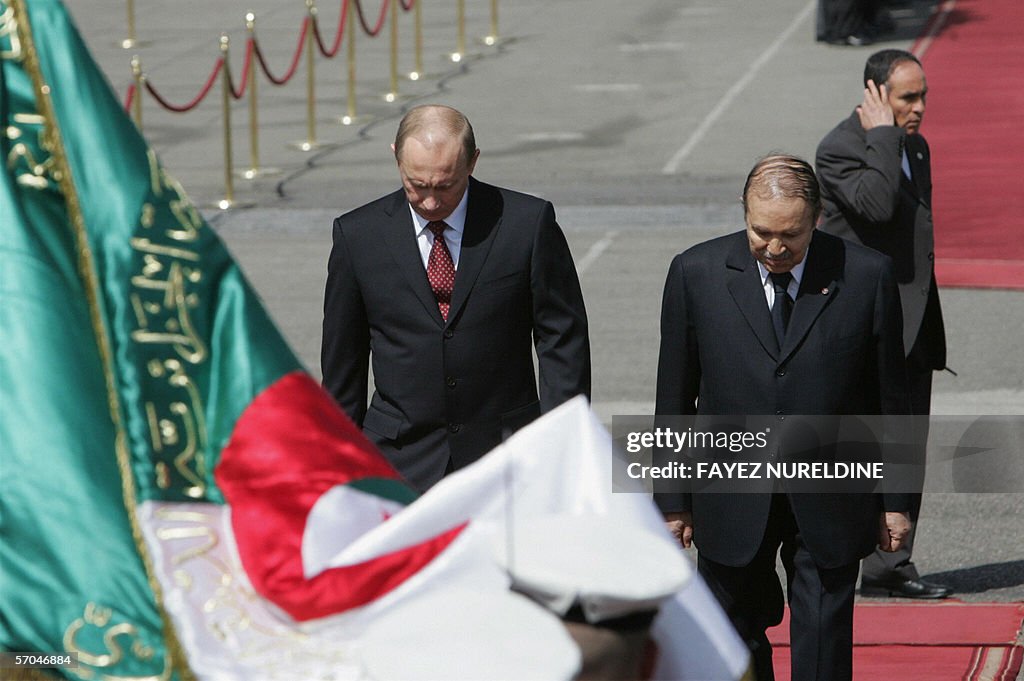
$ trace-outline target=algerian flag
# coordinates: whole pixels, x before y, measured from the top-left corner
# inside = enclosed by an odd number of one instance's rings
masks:
[[[0,0],[0,396],[0,594],[0,650],[78,653],[81,664],[76,676],[162,678],[223,673],[238,678],[252,677],[236,659],[259,648],[287,660],[294,642],[308,637],[289,620],[277,627],[254,627],[244,608],[274,609],[254,593],[242,568],[233,564],[235,543],[214,472],[228,442],[232,466],[258,471],[262,454],[282,460],[328,451],[353,460],[347,474],[329,482],[383,490],[395,502],[409,499],[392,469],[372,451],[301,368],[226,250],[129,121],[58,0]],[[313,616],[333,604],[333,611],[377,598],[431,557],[419,549],[417,563],[394,559],[360,570],[362,582],[313,580],[329,586],[300,615]],[[257,588],[274,594],[275,579],[306,581],[304,573],[270,569],[264,581],[258,521],[240,511],[238,548]],[[183,607],[209,577],[213,586],[197,617]],[[333,663],[341,648],[318,643]],[[399,507],[387,502],[379,507],[390,514]],[[296,498],[312,500],[314,486]],[[222,644],[203,657],[211,640]]]
[[[457,536],[464,523],[436,529],[423,540],[351,565],[325,570],[330,554],[312,538],[324,533],[332,538],[331,546],[350,544],[397,513],[416,496],[323,390],[307,376],[298,374],[287,376],[255,399],[236,424],[235,432],[215,472],[218,483],[232,505],[231,521],[240,559],[254,587],[300,622],[363,606],[390,591],[424,567]],[[312,513],[318,504],[343,510],[338,514]],[[309,519],[318,517],[324,519],[309,528]]]
[[[128,431],[123,399],[125,387],[111,338],[111,303],[127,303],[128,276],[105,278],[112,268],[143,264],[124,233],[127,222],[137,221],[151,178],[145,148],[135,130],[125,132],[119,107],[90,61],[61,7],[52,2],[0,0],[0,371],[0,476],[0,649],[15,651],[76,652],[81,662],[80,674],[144,677],[177,676],[187,669],[173,634],[162,614],[138,541],[138,524],[125,508],[133,508],[140,492],[156,487],[150,459],[137,457],[144,430]],[[89,189],[78,198],[75,181],[82,177]],[[138,150],[145,173],[128,160]],[[73,157],[65,152],[81,138],[86,138]],[[134,211],[128,209],[122,191],[134,197]],[[194,460],[181,465],[191,473],[197,469]],[[99,202],[100,215],[86,203]],[[181,421],[170,413],[167,425]],[[128,335],[135,324],[122,326]]]
[[[579,657],[555,616],[507,590],[511,579],[576,590],[574,570],[521,572],[509,558],[531,533],[500,531],[506,503],[514,503],[530,522],[580,511],[652,528],[658,525],[648,502],[609,498],[603,469],[594,465],[608,451],[589,425],[573,430],[552,419],[515,440],[531,454],[489,456],[434,488],[428,497],[400,510],[409,497],[395,474],[305,374],[223,246],[128,120],[57,0],[0,0],[0,396],[0,650],[78,653],[81,667],[68,673],[79,678],[392,678],[412,671],[437,678],[571,678]],[[614,612],[630,600],[650,605],[672,580],[663,578],[624,598],[606,598],[607,581],[585,583],[597,612]],[[516,489],[503,487],[505,457],[517,460]],[[703,652],[693,661],[715,668],[721,657]],[[716,653],[733,641],[715,629]],[[512,551],[494,553],[493,538]]]

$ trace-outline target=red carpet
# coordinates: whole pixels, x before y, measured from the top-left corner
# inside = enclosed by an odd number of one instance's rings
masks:
[[[1024,17],[1024,3],[1019,0],[946,0],[913,49],[922,59],[928,79],[929,97],[922,131],[931,146],[932,156],[934,217],[936,232],[936,275],[940,286],[1024,289],[1024,146],[1024,51],[1020,48]]]
[[[861,603],[855,606],[854,631],[854,681],[871,681],[895,678],[904,681],[1012,681],[1020,669],[1024,650],[1018,640],[1024,618],[1024,604],[973,604],[946,602],[939,604],[919,604]],[[783,623],[767,632],[774,648],[774,660],[777,680],[786,681],[790,673],[788,608]]]

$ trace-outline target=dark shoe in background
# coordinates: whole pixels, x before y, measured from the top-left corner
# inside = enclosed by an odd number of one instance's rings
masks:
[[[948,597],[952,592],[950,588],[943,585],[934,584],[918,579],[910,579],[897,576],[891,579],[879,580],[862,580],[860,590],[861,596],[897,597],[919,599],[942,599]]]

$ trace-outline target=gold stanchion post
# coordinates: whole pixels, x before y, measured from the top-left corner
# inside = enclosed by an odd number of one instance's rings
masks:
[[[457,5],[457,15],[456,19],[457,29],[457,42],[456,51],[450,55],[452,61],[458,63],[466,56],[465,31],[465,0],[458,0]]]
[[[388,0],[390,4],[390,91],[384,95],[384,99],[388,102],[394,102],[399,99],[398,88],[398,0]]]
[[[122,49],[131,49],[136,46],[135,21],[134,4],[134,0],[126,0],[127,26],[127,37],[121,43]]]
[[[437,71],[426,72],[423,59],[423,49],[424,45],[423,36],[423,27],[422,10],[423,0],[414,0],[412,4],[414,27],[414,70],[408,73],[406,77],[411,81],[416,81],[438,77],[442,74]],[[444,59],[450,59],[452,55],[446,54]]]
[[[258,88],[257,72],[258,64],[255,55],[255,16],[253,12],[248,12],[245,18],[248,37],[248,44],[252,46],[253,53],[249,60],[249,68],[247,76],[247,85],[249,92],[248,105],[249,111],[250,167],[238,173],[241,178],[249,180],[254,180],[262,176],[279,174],[280,170],[276,168],[261,168],[259,156]]]
[[[218,207],[223,210],[230,209],[234,204],[234,199],[231,128],[230,113],[231,88],[230,79],[229,52],[229,38],[227,34],[222,34],[220,40],[220,46],[223,61],[222,86],[222,101],[224,149],[225,184],[225,194],[223,199],[218,203]]]
[[[140,133],[143,131],[142,114],[142,101],[144,86],[144,76],[142,70],[141,63],[138,55],[134,55],[131,60],[131,68],[133,75],[135,90],[134,97],[132,103],[132,116],[136,126]]]
[[[419,80],[424,75],[423,59],[422,55],[423,47],[422,22],[422,0],[414,0],[414,70],[408,74],[408,78],[413,81]]]
[[[143,47],[151,44],[147,41],[141,41],[136,38],[136,28],[134,0],[125,0],[126,6],[126,17],[127,33],[126,37],[115,43],[116,46],[126,50],[130,49]]]
[[[350,5],[355,0],[347,0],[349,4],[346,30],[347,52],[347,113],[339,119],[343,125],[352,125],[364,122],[366,118],[357,115],[356,96],[356,26],[355,9]]]
[[[307,32],[306,49],[307,71],[307,140],[292,143],[291,146],[302,151],[313,151],[321,146],[316,140],[315,105],[315,49],[314,45],[315,37],[314,33],[317,29],[317,16],[318,12],[314,0],[305,0],[309,18],[309,28]]]
[[[500,41],[498,29],[498,0],[491,0],[491,24],[490,33],[482,39],[484,44],[490,46],[496,46]]]

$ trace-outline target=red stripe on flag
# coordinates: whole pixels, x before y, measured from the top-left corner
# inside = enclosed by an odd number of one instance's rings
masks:
[[[392,467],[323,390],[305,373],[297,372],[284,376],[255,398],[239,418],[214,474],[217,482],[231,506],[232,525],[241,561],[256,591],[299,621],[326,616],[364,605],[395,588],[445,550],[465,525],[447,530],[425,542],[355,565],[329,569],[308,580],[304,575],[301,549],[303,533],[310,511],[321,496],[335,486],[369,478],[401,479]]]

